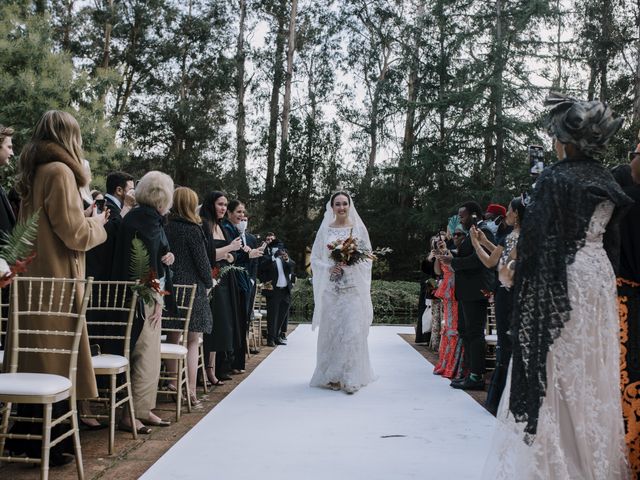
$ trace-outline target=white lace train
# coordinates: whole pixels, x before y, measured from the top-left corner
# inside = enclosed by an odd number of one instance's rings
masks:
[[[497,425],[492,447],[483,472],[483,479],[564,480],[574,479],[593,480],[628,479],[619,383],[619,331],[614,273],[602,245],[602,236],[613,209],[613,204],[605,202],[597,207],[591,220],[585,245],[577,252],[574,263],[567,267],[568,286],[572,309],[569,320],[547,355],[547,389],[539,413],[536,437],[531,447],[524,443],[523,424],[516,423],[508,408],[511,368],[497,417]]]

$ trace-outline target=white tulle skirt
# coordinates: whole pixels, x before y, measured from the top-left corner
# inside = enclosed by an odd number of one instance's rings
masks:
[[[317,363],[315,371],[310,382],[311,387],[326,387],[330,383],[339,383],[342,389],[348,392],[354,392],[373,381],[375,376],[371,366],[368,347],[368,336],[370,325],[370,313],[367,313],[367,302],[362,297],[363,293],[349,283],[350,279],[347,273],[342,281],[337,283],[331,282],[322,295],[322,317],[319,328],[317,347]]]

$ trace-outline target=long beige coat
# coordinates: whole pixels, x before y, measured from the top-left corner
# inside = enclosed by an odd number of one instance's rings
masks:
[[[35,246],[36,256],[25,275],[64,278],[85,278],[85,252],[107,240],[107,234],[99,219],[85,217],[79,187],[88,183],[83,169],[61,146],[51,142],[44,142],[38,145],[37,166],[30,197],[21,199],[20,221],[27,220],[36,210],[41,209]],[[76,392],[78,399],[97,397],[97,389],[91,359],[86,325],[81,340],[78,361]],[[21,371],[68,375],[68,363],[58,354],[22,353],[19,362]],[[54,330],[64,319],[58,317],[25,318],[23,324],[35,321],[40,325],[48,320]],[[52,337],[33,339],[33,346],[52,346]],[[81,301],[82,292],[77,297]]]

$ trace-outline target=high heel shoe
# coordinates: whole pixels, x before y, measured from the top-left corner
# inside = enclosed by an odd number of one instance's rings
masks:
[[[202,406],[202,402],[198,399],[196,394],[194,393],[190,393],[190,401],[191,407],[195,408],[199,408]]]
[[[214,367],[206,367],[207,376],[208,382],[214,386],[221,386],[225,384],[219,380],[215,377]]]

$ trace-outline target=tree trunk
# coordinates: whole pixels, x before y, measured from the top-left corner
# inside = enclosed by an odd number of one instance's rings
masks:
[[[245,99],[245,48],[244,44],[245,24],[247,9],[246,0],[239,0],[240,14],[236,53],[236,71],[237,115],[236,128],[237,160],[236,182],[239,197],[248,201],[249,191],[246,172],[247,144],[245,132],[246,128]]]
[[[104,43],[102,65],[101,63],[102,68],[107,69],[110,63],[111,39],[111,35],[113,26],[111,22],[114,14],[114,9],[113,0],[108,0],[109,15],[107,21],[105,22],[104,35]]]
[[[285,37],[286,33],[284,30],[285,20],[286,0],[281,0],[276,15],[277,29],[275,54],[273,67],[274,75],[270,103],[270,113],[267,148],[267,159],[266,188],[265,195],[267,199],[271,198],[273,194],[275,171],[275,158],[277,143],[277,128],[279,112],[279,100],[280,90],[284,74],[282,64],[282,59],[284,52]]]
[[[496,0],[496,35],[495,42],[496,60],[495,77],[493,83],[493,96],[495,107],[495,111],[496,143],[495,148],[494,187],[496,191],[500,192],[504,185],[504,133],[505,129],[504,125],[503,106],[504,89],[503,80],[505,65],[506,53],[504,50],[502,0]]]
[[[413,46],[410,53],[410,70],[407,87],[407,109],[405,117],[404,135],[402,145],[402,153],[400,157],[398,172],[398,179],[397,184],[399,193],[398,200],[400,207],[409,207],[410,201],[408,183],[409,173],[412,163],[415,140],[415,124],[416,108],[419,85],[419,77],[418,72],[419,66],[420,36],[422,31],[420,23],[424,14],[424,4],[420,1],[417,11]]]
[[[292,0],[289,23],[287,54],[287,66],[285,78],[285,90],[282,114],[281,139],[278,175],[276,182],[280,188],[277,188],[279,194],[285,179],[286,171],[289,155],[289,144],[288,140],[289,128],[289,122],[291,106],[291,94],[294,56],[296,47],[295,42],[296,30],[297,0]]]
[[[637,34],[639,39],[636,43],[636,64],[634,84],[634,92],[633,115],[633,124],[636,130],[640,124],[640,16],[636,20]],[[640,8],[640,0],[637,0],[637,8]]]

